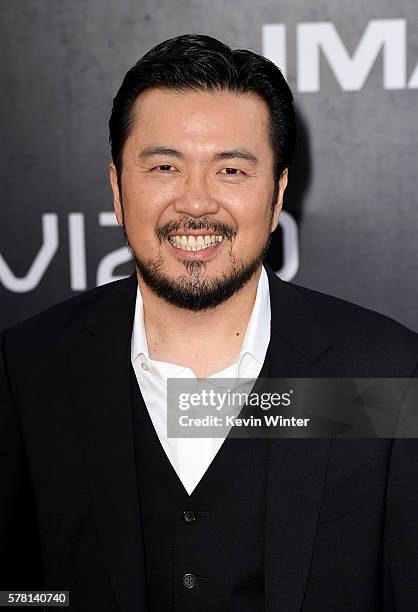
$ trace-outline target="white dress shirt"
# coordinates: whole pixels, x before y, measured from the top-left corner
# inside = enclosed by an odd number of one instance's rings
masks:
[[[144,323],[142,296],[138,285],[131,345],[131,360],[142,395],[159,440],[167,456],[188,494],[192,493],[215,457],[225,438],[167,438],[167,378],[197,378],[191,368],[168,362],[154,360],[149,357],[148,345]],[[225,378],[234,379],[238,378],[257,379],[262,367],[270,340],[270,327],[271,315],[268,276],[263,266],[257,288],[256,298],[243,341],[238,360],[223,370],[207,378]]]

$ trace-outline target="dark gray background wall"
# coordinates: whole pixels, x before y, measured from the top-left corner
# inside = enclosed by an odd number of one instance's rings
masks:
[[[250,0],[197,2],[192,0],[142,1],[21,0],[1,3],[0,183],[1,187],[0,237],[0,329],[80,291],[128,274],[131,269],[120,231],[114,226],[111,195],[107,177],[109,157],[107,123],[113,97],[126,71],[146,50],[163,39],[189,32],[208,33],[230,44],[260,51],[281,65],[294,92],[299,116],[300,142],[282,221],[268,259],[283,278],[350,300],[396,318],[413,329],[418,329],[417,289],[418,267],[417,163],[418,11],[416,0],[374,0],[346,3],[329,0]]]

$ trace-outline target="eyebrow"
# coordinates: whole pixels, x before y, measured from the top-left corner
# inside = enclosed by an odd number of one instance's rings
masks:
[[[214,160],[219,161],[219,160],[238,159],[243,159],[248,161],[253,164],[255,164],[258,162],[258,158],[254,155],[248,151],[244,149],[233,149],[235,150],[226,151],[217,153],[214,157]]]
[[[256,156],[245,149],[234,149],[232,150],[223,151],[214,155],[212,161],[218,161],[234,159],[242,159],[248,161],[253,164],[258,164],[258,159]],[[153,156],[161,155],[181,159],[185,159],[185,156],[179,151],[172,148],[161,146],[150,146],[142,150],[138,155],[138,159],[146,159]]]
[[[178,151],[174,149],[162,146],[151,146],[147,147],[140,152],[137,159],[145,159],[153,156],[160,155],[179,158],[184,160],[184,155]]]

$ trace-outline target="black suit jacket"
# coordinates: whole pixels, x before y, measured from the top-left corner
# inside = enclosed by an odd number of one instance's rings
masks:
[[[136,292],[136,276],[105,285],[64,302],[2,333],[0,428],[0,589],[70,589],[72,610],[136,612],[147,610],[141,521],[136,478],[130,408],[130,344]],[[265,542],[265,595],[267,612],[418,610],[418,440],[283,439],[270,441]],[[270,348],[272,377],[415,377],[418,356],[417,335],[390,319],[344,301],[281,281],[268,266],[272,315]]]

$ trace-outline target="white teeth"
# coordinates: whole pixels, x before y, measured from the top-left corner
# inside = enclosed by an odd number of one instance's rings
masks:
[[[197,236],[191,235],[177,235],[175,236],[170,236],[169,240],[172,245],[178,248],[189,251],[196,251],[201,250],[213,245],[217,244],[223,240],[223,235],[207,235],[203,236],[201,235]]]

